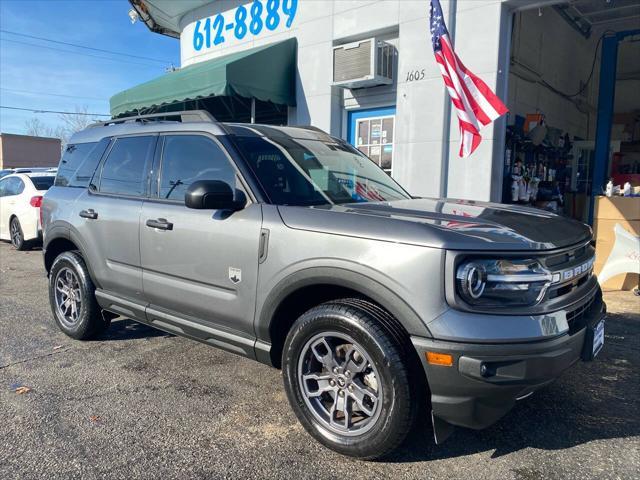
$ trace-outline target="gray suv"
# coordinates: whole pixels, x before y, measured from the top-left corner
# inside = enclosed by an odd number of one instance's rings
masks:
[[[218,123],[205,112],[195,111],[117,119],[95,125],[73,136],[63,155],[54,186],[47,192],[43,204],[44,254],[52,313],[61,330],[76,340],[99,336],[118,315],[283,369],[287,397],[300,422],[319,442],[341,453],[362,458],[377,458],[390,452],[402,442],[420,414],[430,413],[436,442],[445,441],[455,425],[477,429],[491,426],[521,400],[548,384],[578,360],[591,360],[603,345],[605,305],[593,269],[594,252],[590,227],[540,210],[469,201],[412,197],[381,169],[352,146],[317,129]]]

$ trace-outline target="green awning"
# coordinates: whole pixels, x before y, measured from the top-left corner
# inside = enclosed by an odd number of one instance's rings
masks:
[[[290,39],[278,43],[262,46],[195,64],[176,71],[116,94],[110,100],[111,115],[115,117],[124,113],[186,101],[215,96],[227,96],[236,95],[284,105],[295,106],[296,39]]]

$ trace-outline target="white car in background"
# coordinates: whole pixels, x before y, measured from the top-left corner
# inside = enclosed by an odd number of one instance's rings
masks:
[[[50,172],[13,173],[0,179],[0,240],[9,240],[17,250],[23,250],[29,247],[34,240],[41,240],[41,227],[40,208],[44,194],[54,183],[55,175]]]

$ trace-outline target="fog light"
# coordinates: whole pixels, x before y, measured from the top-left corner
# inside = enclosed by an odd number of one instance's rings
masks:
[[[448,354],[438,353],[428,351],[430,352],[426,352],[426,359],[429,364],[445,366],[453,366],[453,359],[452,355]]]

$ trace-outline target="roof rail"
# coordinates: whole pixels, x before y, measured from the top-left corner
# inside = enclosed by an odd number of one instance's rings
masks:
[[[135,122],[159,121],[173,117],[180,117],[180,121],[183,123],[204,122],[217,123],[216,119],[207,111],[203,110],[186,110],[188,111],[169,112],[159,113],[140,115],[118,118],[97,122],[89,126],[92,127],[99,127],[118,124]]]

